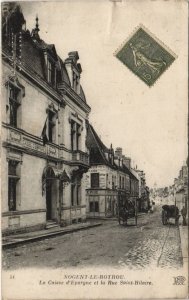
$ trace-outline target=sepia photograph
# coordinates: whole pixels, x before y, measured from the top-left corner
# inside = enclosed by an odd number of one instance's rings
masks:
[[[1,168],[2,298],[14,300],[77,299],[188,299],[188,166],[188,2],[184,0],[70,0],[55,1],[11,1],[1,2]]]

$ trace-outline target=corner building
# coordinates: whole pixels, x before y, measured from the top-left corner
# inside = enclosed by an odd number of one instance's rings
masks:
[[[2,99],[2,147],[1,152],[2,170],[2,229],[4,234],[24,231],[28,231],[51,227],[60,224],[61,226],[84,221],[86,217],[85,182],[85,174],[89,167],[89,158],[86,146],[86,121],[90,112],[80,81],[82,70],[81,66],[78,62],[79,56],[77,51],[68,53],[68,58],[64,61],[59,57],[53,44],[47,44],[39,37],[39,27],[37,17],[35,27],[30,33],[25,27],[25,20],[20,7],[13,3],[3,3],[2,8]]]
[[[134,176],[130,170],[131,159],[126,157],[122,153],[122,148],[118,148],[114,151],[111,144],[110,149],[105,146],[91,124],[88,124],[87,129],[87,144],[90,154],[90,168],[86,175],[86,184],[87,206],[87,216],[90,218],[102,218],[117,217],[118,215],[119,206],[129,201],[135,202],[138,198],[138,179]]]

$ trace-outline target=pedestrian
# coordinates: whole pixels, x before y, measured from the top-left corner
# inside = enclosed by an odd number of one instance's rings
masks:
[[[152,211],[152,206],[150,202],[148,205],[148,213],[151,213]]]
[[[183,226],[186,226],[187,225],[186,220],[187,210],[185,206],[183,206],[181,210],[181,212],[183,220]]]

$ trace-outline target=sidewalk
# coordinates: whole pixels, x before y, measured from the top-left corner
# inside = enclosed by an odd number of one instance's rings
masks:
[[[5,249],[19,246],[19,245],[33,242],[41,240],[48,238],[55,237],[58,235],[62,235],[67,234],[81,230],[83,230],[99,226],[103,224],[103,221],[118,221],[118,219],[114,217],[115,218],[93,218],[89,219],[86,223],[76,224],[70,225],[66,227],[58,227],[36,231],[31,232],[27,233],[14,234],[2,237],[2,248]],[[139,212],[138,217],[140,217],[147,213],[140,213]]]
[[[180,233],[181,245],[183,260],[183,266],[187,268],[188,270],[188,226],[189,225],[185,226],[180,225],[179,228]]]
[[[22,244],[24,244],[48,238],[54,237],[58,235],[62,235],[67,234],[81,230],[83,230],[95,227],[102,225],[102,223],[98,222],[94,223],[86,222],[87,223],[68,225],[70,226],[64,227],[59,227],[48,229],[26,233],[16,234],[3,237],[2,238],[2,248],[4,249],[14,247],[16,247]]]
[[[118,223],[118,217],[106,217],[92,216],[94,217],[89,217],[87,218],[91,221],[99,220],[100,222],[100,220],[107,221],[117,221]],[[139,218],[143,216],[144,215],[148,215],[148,213],[146,212],[138,212],[137,217],[139,217]],[[134,217],[133,218],[134,220]]]

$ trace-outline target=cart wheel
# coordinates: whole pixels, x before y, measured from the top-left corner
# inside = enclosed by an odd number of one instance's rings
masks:
[[[167,220],[168,222],[167,216],[165,211],[163,211],[162,214],[162,221],[163,225],[167,225]]]
[[[127,220],[126,218],[123,222],[123,225],[126,226],[127,226]]]

